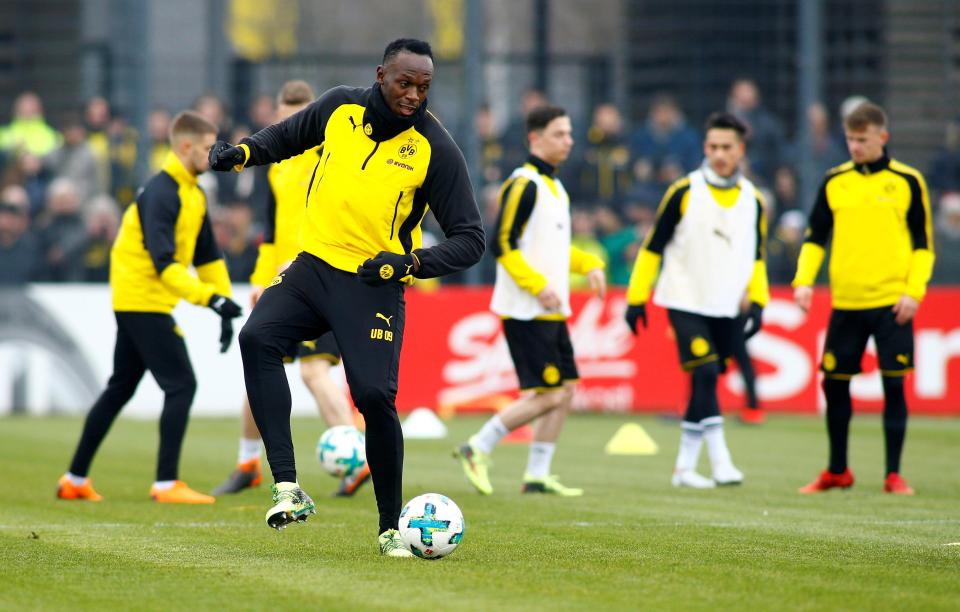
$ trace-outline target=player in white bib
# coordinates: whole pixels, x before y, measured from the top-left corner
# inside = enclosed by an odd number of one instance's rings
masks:
[[[532,110],[526,119],[530,154],[527,163],[513,171],[499,194],[501,207],[490,247],[497,258],[497,274],[490,309],[503,319],[504,333],[524,395],[493,417],[466,443],[454,450],[469,481],[480,493],[490,495],[493,490],[488,475],[489,456],[498,442],[509,432],[536,419],[522,492],[582,496],[582,489],[563,486],[550,472],[551,461],[564,420],[570,408],[578,373],[566,322],[571,313],[569,301],[569,272],[586,274],[592,287],[602,298],[606,285],[603,260],[571,245],[570,200],[561,182],[554,177],[557,166],[565,161],[573,145],[571,121],[563,109],[549,106]]]
[[[725,360],[730,356],[736,319],[744,310],[747,315],[747,338],[759,331],[762,309],[770,299],[765,260],[766,222],[762,198],[752,183],[740,174],[740,163],[745,153],[745,125],[728,113],[714,113],[706,122],[704,148],[706,158],[701,168],[672,184],[662,200],[654,226],[637,257],[628,289],[626,321],[636,335],[638,320],[646,327],[646,305],[659,270],[653,303],[667,309],[678,346],[682,368],[690,373],[691,391],[683,421],[679,451],[671,484],[700,488],[742,483],[743,473],[734,466],[724,436],[716,389],[719,375],[725,371]],[[707,444],[712,471],[710,479],[695,472],[703,441]]]

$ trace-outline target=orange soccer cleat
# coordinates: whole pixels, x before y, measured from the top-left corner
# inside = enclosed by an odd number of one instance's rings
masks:
[[[848,489],[854,485],[854,476],[848,467],[842,474],[838,474],[825,470],[819,474],[815,480],[803,487],[798,491],[805,494],[822,492],[834,488]]]
[[[883,490],[887,493],[906,495],[914,495],[914,491],[900,475],[896,472],[890,472],[885,479]]]
[[[155,487],[151,487],[150,495],[152,500],[159,503],[200,504],[214,504],[215,498],[211,496],[192,490],[185,482],[177,480],[171,488],[162,490]]]
[[[57,498],[67,500],[85,500],[98,502],[102,500],[102,496],[93,489],[91,479],[87,477],[81,485],[77,485],[73,484],[68,476],[64,474],[58,482]]]

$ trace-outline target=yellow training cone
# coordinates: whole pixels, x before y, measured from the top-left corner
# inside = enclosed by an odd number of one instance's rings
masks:
[[[629,423],[621,426],[605,447],[605,452],[610,455],[655,455],[659,449],[656,443],[639,424]]]

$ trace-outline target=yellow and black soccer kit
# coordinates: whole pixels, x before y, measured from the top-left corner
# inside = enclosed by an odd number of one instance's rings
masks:
[[[730,209],[752,192],[753,199],[743,203],[755,208],[755,227],[713,229],[711,238],[726,243],[732,242],[724,232],[731,231],[749,232],[750,244],[754,244],[752,273],[747,277],[746,294],[750,301],[765,307],[770,298],[765,261],[766,223],[763,202],[759,193],[743,179],[730,186],[719,186],[704,182],[700,170],[673,183],[664,195],[658,210],[654,227],[648,235],[638,255],[631,277],[627,298],[628,304],[646,304],[668,247],[677,249],[674,260],[683,265],[661,274],[682,272],[680,296],[689,300],[691,308],[667,304],[668,317],[675,336],[681,367],[692,374],[691,393],[683,421],[697,423],[718,417],[720,413],[716,390],[718,376],[726,370],[726,361],[732,354],[742,320],[737,317],[742,287],[723,287],[729,295],[724,301],[724,316],[704,314],[697,306],[702,303],[712,305],[712,299],[697,282],[710,282],[705,276],[711,273],[707,268],[699,269],[704,262],[696,258],[696,251],[705,245],[692,242],[689,234],[676,241],[675,234],[691,204],[691,182],[695,179],[702,185],[700,210],[708,218],[712,209]]]
[[[271,165],[268,171],[269,187],[264,238],[259,247],[256,265],[250,280],[251,285],[267,287],[277,275],[281,268],[291,263],[300,252],[300,229],[303,223],[309,186],[314,171],[322,156],[323,148],[318,146],[279,163]],[[340,351],[331,331],[317,339],[304,341],[295,347],[285,361],[291,362],[298,357],[302,359],[322,359],[336,366],[340,361]]]
[[[196,386],[195,378],[181,331],[171,314],[180,298],[206,307],[214,294],[231,296],[231,287],[226,266],[213,237],[204,195],[195,178],[172,152],[166,158],[162,170],[151,178],[124,214],[120,231],[112,248],[110,279],[117,329],[113,372],[104,391],[88,413],[82,435],[69,471],[78,476],[86,476],[93,457],[117,415],[133,395],[145,372],[150,371],[165,395],[160,421],[160,441],[156,480],[177,480],[180,450]],[[196,270],[196,276],[189,271],[191,264]]]
[[[241,141],[247,166],[273,163],[323,145],[323,152],[314,169],[301,230],[300,253],[292,265],[269,284],[240,335],[247,389],[254,417],[263,438],[275,481],[296,481],[296,472],[289,425],[290,395],[282,361],[296,343],[333,331],[342,354],[351,396],[366,422],[367,455],[377,499],[381,531],[397,527],[401,505],[403,439],[395,404],[404,321],[404,288],[413,278],[430,278],[461,270],[481,259],[484,243],[482,224],[462,154],[443,126],[422,104],[412,117],[398,117],[389,110],[377,84],[368,89],[337,87],[300,112]],[[383,285],[371,286],[358,281],[357,267],[381,252],[415,255],[420,267],[412,274]],[[434,247],[422,248],[421,222],[429,205],[447,239]]]
[[[903,376],[913,369],[913,321],[897,325],[892,307],[905,295],[921,301],[932,273],[934,256],[930,202],[925,182],[920,172],[885,155],[877,161],[864,164],[846,163],[828,172],[810,214],[806,238],[800,253],[794,286],[813,286],[824,257],[827,243],[832,236],[829,272],[833,310],[830,317],[821,366],[823,372],[831,446],[830,471],[841,474],[846,468],[848,422],[853,411],[848,381],[861,370],[861,361],[870,335],[875,339],[885,398],[884,420],[888,473],[898,471],[907,418]]]

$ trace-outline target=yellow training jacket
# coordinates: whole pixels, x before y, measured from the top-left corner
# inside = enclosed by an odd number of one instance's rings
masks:
[[[833,307],[840,309],[860,310],[893,305],[905,294],[919,300],[923,298],[933,269],[934,253],[929,197],[924,179],[918,171],[886,156],[875,162],[857,165],[850,161],[829,171],[820,189],[810,216],[805,243],[800,254],[793,286],[812,285],[824,258],[827,241],[832,232],[832,248],[829,270]]]
[[[188,171],[174,154],[169,153],[165,161],[162,170],[151,178],[124,214],[120,230],[111,252],[110,280],[114,311],[170,313],[181,298],[198,305],[207,305],[214,293],[231,297],[231,287],[226,266],[215,242],[207,213],[205,195],[197,184],[197,178]],[[193,264],[198,275],[191,274],[188,269]]]
[[[382,251],[397,253],[415,253],[421,265],[415,277],[429,278],[461,270],[475,263],[482,256],[484,244],[482,223],[461,151],[437,119],[422,105],[412,117],[398,117],[388,109],[377,85],[367,89],[339,87],[329,91],[300,112],[241,141],[246,157],[245,166],[267,164],[286,159],[322,145],[322,156],[310,182],[306,212],[301,232],[301,249],[337,268],[354,274],[360,264]],[[420,224],[429,206],[447,239],[432,247],[423,249]]]
[[[271,166],[268,171],[269,193],[266,224],[263,241],[260,246],[256,266],[250,279],[251,284],[265,287],[269,285],[281,266],[293,260],[301,250],[300,234],[305,215],[308,190],[313,173],[319,164],[322,152],[322,147],[315,147],[297,156]]]

